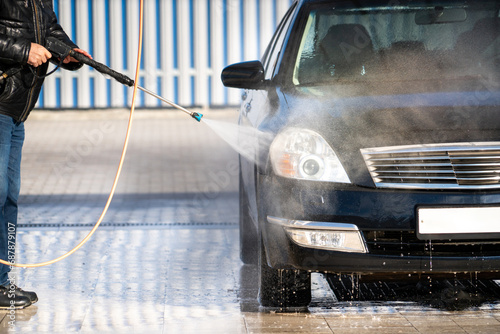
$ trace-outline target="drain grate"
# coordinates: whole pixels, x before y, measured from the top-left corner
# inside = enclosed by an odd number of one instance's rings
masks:
[[[152,222],[130,223],[108,222],[100,223],[100,227],[237,227],[239,223],[233,222],[189,222],[185,223],[173,222]],[[76,224],[64,223],[20,223],[17,225],[21,228],[64,228],[87,227],[93,227],[96,223],[80,223]]]

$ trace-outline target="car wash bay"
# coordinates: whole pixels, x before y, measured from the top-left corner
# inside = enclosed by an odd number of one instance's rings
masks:
[[[17,285],[38,292],[39,302],[23,310],[0,312],[2,330],[27,333],[280,333],[290,332],[315,333],[495,333],[500,331],[500,305],[494,300],[455,312],[405,299],[338,302],[323,275],[313,275],[313,301],[307,312],[285,313],[258,308],[256,268],[240,263],[238,244],[238,195],[237,154],[202,123],[197,123],[182,113],[171,111],[137,111],[129,149],[115,197],[101,227],[85,246],[69,258],[52,265],[35,269],[14,269]],[[98,218],[104,206],[117,166],[127,121],[127,111],[35,112],[26,125],[27,138],[24,149],[23,171],[17,251],[19,262],[28,263],[49,260],[69,250],[84,238]],[[236,110],[200,110],[208,118],[236,122]]]

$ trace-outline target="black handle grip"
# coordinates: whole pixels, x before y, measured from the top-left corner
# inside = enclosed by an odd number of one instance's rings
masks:
[[[134,86],[134,81],[125,75],[115,71],[107,66],[92,59],[88,57],[81,53],[75,51],[71,49],[72,48],[56,38],[52,37],[48,37],[46,41],[45,46],[52,54],[52,56],[61,59],[65,58],[68,54],[80,62],[87,65],[92,67],[101,73],[108,75],[115,79],[119,82],[125,85],[130,86]]]
[[[77,60],[82,63],[92,67],[101,73],[108,75],[115,79],[119,82],[125,85],[130,86],[134,86],[134,80],[125,75],[115,71],[107,66],[92,59],[78,52],[71,50],[69,55]]]

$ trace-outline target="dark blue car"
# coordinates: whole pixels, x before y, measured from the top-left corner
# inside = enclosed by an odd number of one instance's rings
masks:
[[[307,306],[311,298],[310,272],[354,274],[367,279],[413,279],[462,275],[475,275],[489,279],[500,278],[500,35],[500,2],[494,1],[353,1],[299,0],[286,13],[261,60],[230,65],[223,70],[222,79],[225,86],[243,89],[239,125],[259,130],[249,156],[240,156],[240,211],[241,257],[244,263],[259,263],[259,297],[261,305],[276,307]]]

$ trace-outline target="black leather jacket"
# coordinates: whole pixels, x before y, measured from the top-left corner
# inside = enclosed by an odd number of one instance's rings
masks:
[[[5,80],[5,84],[0,94],[0,114],[11,116],[15,120],[19,122],[25,121],[37,102],[43,81],[43,76],[47,73],[48,62],[36,68],[27,64],[31,43],[45,45],[45,41],[48,36],[53,36],[73,47],[77,47],[70,39],[57,22],[56,16],[53,10],[52,0],[0,0],[0,71],[4,72],[13,69],[21,69]],[[72,70],[80,68],[83,64],[77,63],[69,63],[61,67]],[[50,60],[59,64],[59,60],[51,59]]]

